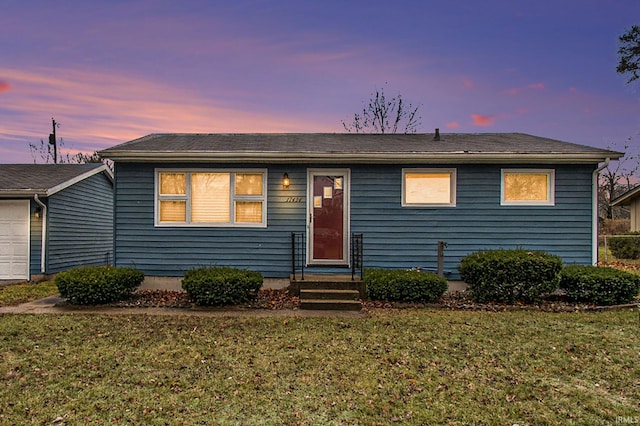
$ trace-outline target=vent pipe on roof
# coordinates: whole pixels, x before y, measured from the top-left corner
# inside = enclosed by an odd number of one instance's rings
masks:
[[[440,135],[439,128],[435,128],[435,134],[433,140],[435,141],[439,141],[441,140]]]

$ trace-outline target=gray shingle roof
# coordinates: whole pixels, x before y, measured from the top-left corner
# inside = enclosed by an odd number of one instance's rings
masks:
[[[619,158],[621,153],[541,137],[518,133],[455,134],[441,134],[440,140],[434,140],[434,134],[286,134],[264,133],[260,134],[153,134],[101,151],[102,156],[118,161],[203,161],[296,162],[358,162],[369,163],[436,162],[449,161],[470,162],[511,161],[515,159],[532,161],[597,163],[607,158]]]
[[[36,194],[43,196],[51,195],[51,193],[62,187],[75,181],[102,171],[106,168],[102,163],[91,163],[89,164],[0,164],[0,197],[17,196],[30,196]]]

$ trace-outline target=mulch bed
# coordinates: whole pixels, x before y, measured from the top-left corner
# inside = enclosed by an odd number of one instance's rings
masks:
[[[484,304],[473,302],[467,292],[452,292],[447,294],[437,303],[412,303],[363,300],[363,310],[382,309],[433,308],[448,310],[467,310],[499,312],[503,311],[526,310],[550,312],[573,312],[636,308],[640,308],[640,301],[627,305],[601,307],[593,305],[573,303],[564,299],[562,295],[554,295],[535,304],[510,304],[488,303]],[[134,293],[133,297],[128,300],[111,304],[111,306],[124,307],[138,307],[191,308],[197,307],[185,292],[160,290],[139,290]],[[300,308],[300,299],[292,295],[285,289],[264,289],[259,291],[255,298],[249,302],[235,307],[242,309],[265,309],[269,310],[286,309],[295,310]]]

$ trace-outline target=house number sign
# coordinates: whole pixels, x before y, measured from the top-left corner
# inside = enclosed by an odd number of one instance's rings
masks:
[[[286,199],[286,203],[301,203],[302,201],[302,197],[287,197]]]

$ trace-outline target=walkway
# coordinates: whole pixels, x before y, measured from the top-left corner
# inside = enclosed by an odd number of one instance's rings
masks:
[[[368,317],[367,313],[362,311],[330,311],[290,309],[278,309],[274,310],[225,307],[168,308],[126,307],[80,306],[57,306],[64,300],[58,296],[51,296],[46,298],[26,303],[16,306],[0,307],[0,314],[82,314],[115,315],[139,315],[162,316],[176,315],[214,317],[288,317],[361,318]]]

